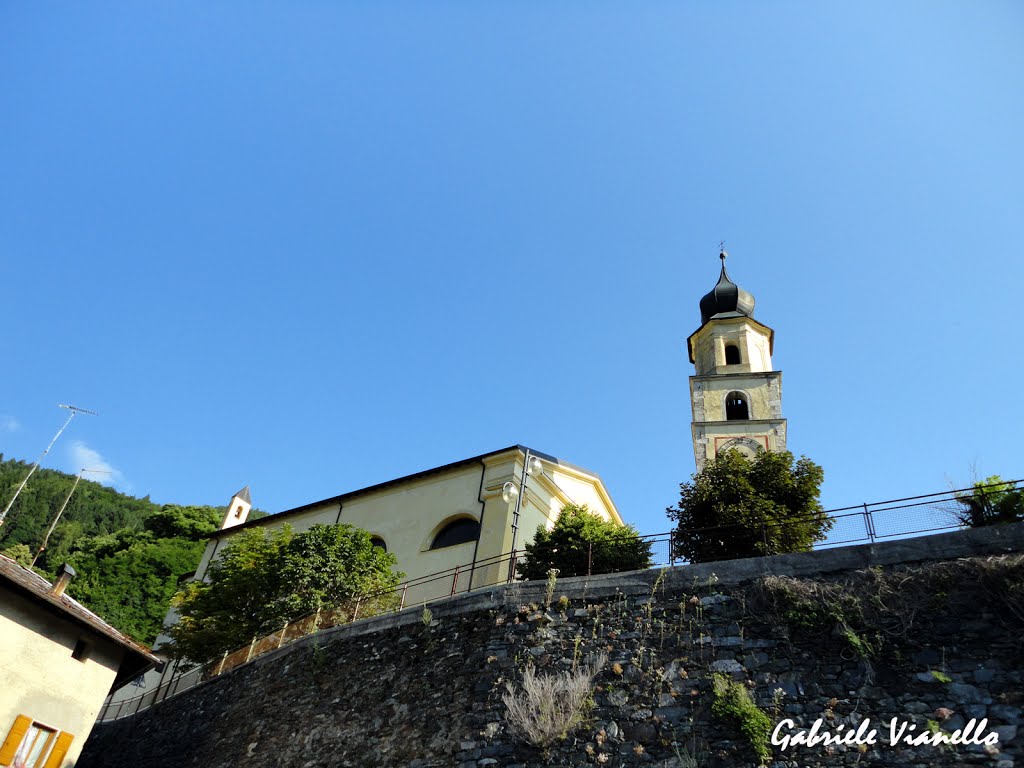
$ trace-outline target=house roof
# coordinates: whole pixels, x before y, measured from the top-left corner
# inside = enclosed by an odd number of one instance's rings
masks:
[[[0,555],[0,585],[9,587],[13,591],[21,594],[45,609],[95,634],[103,637],[121,647],[126,652],[110,690],[114,690],[159,664],[160,660],[145,647],[120,632],[65,593],[59,596],[52,593],[52,584],[35,572],[20,565],[13,559]]]
[[[427,476],[457,469],[480,462],[485,459],[515,450],[525,453],[528,449],[530,454],[550,463],[576,470],[589,475],[602,482],[596,473],[561,460],[554,456],[517,444],[504,448],[411,474],[317,501],[309,503],[264,517],[251,520],[216,533],[211,538],[217,538],[220,533],[233,534],[242,528],[255,527],[264,524],[275,523],[281,519],[327,504],[342,503],[358,496],[384,489],[391,486],[417,480]]]

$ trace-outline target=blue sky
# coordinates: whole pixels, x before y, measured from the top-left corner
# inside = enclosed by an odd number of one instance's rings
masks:
[[[685,338],[699,326],[698,300],[718,278],[717,242],[725,239],[733,278],[757,297],[756,318],[774,328],[791,448],[824,465],[826,507],[942,490],[980,475],[1023,476],[1017,383],[1024,374],[1020,309],[1024,223],[1024,4],[932,2],[833,3],[244,3],[4,4],[0,11],[0,279],[5,342],[0,387],[0,451],[34,460],[60,425],[65,401],[101,412],[74,422],[44,465],[76,472],[85,460],[110,465],[117,486],[161,502],[221,504],[247,483],[257,506],[275,511],[516,443],[526,444],[601,473],[625,518],[647,533],[668,530],[664,511],[693,471]]]

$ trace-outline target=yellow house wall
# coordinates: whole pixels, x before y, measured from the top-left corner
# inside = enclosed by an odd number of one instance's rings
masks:
[[[30,600],[4,589],[0,592],[0,742],[4,739],[18,715],[24,715],[48,727],[72,734],[74,738],[62,766],[74,765],[89,734],[122,660],[124,652],[113,643],[51,613]],[[83,662],[72,658],[72,652],[79,639],[84,639],[92,644]]]

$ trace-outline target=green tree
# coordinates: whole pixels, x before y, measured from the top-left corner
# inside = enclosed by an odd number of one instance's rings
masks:
[[[727,450],[705,464],[702,470],[680,486],[681,496],[677,506],[666,509],[669,518],[677,523],[674,538],[675,556],[695,563],[810,550],[815,542],[823,539],[834,523],[823,511],[819,501],[820,486],[824,476],[822,468],[804,456],[796,461],[790,452],[761,452],[749,460],[736,451]]]
[[[1012,522],[1024,519],[1024,489],[1015,487],[1013,483],[1004,482],[1000,476],[994,475],[973,484],[973,490],[956,494],[955,499],[959,506],[954,513],[960,524],[967,527],[979,527],[1008,522]]]
[[[307,531],[296,535],[289,526],[269,532],[259,527],[241,531],[209,568],[207,582],[190,582],[174,598],[180,621],[169,630],[174,642],[167,650],[176,657],[201,663],[282,628],[285,621],[292,621],[319,610],[339,606],[360,597],[393,591],[404,574],[392,572],[397,559],[371,543],[370,533],[345,524],[335,525],[316,525]]]
[[[560,577],[616,572],[643,569],[651,566],[651,544],[641,539],[637,531],[631,526],[621,526],[607,520],[583,506],[570,504],[563,507],[551,532],[543,526],[538,527],[532,542],[525,545],[525,560],[517,565],[519,578],[527,580],[545,579],[550,568],[558,568]]]
[[[6,548],[0,552],[1,554],[14,560],[21,565],[28,568],[33,558],[33,553],[26,544],[17,544]]]

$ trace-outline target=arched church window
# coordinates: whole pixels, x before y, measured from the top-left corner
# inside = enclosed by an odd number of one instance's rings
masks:
[[[435,536],[430,546],[431,550],[453,546],[464,543],[476,541],[479,537],[480,531],[480,524],[475,520],[468,518],[462,518],[446,524]]]
[[[734,391],[729,393],[726,398],[726,420],[749,420],[749,406],[746,397],[743,393]]]
[[[725,360],[726,364],[739,364],[741,360],[739,348],[734,344],[728,344],[725,348]]]
[[[241,517],[241,516],[243,512],[243,507],[240,505],[236,508],[235,513],[235,517]]]
[[[388,551],[386,543],[382,538],[375,536],[371,538],[371,543],[373,547],[379,548],[386,552]]]

